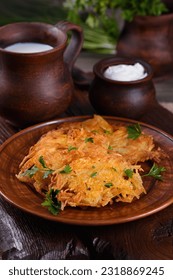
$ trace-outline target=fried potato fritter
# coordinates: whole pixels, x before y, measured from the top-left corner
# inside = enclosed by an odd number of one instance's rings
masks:
[[[20,165],[20,171],[17,177],[20,181],[29,184],[35,188],[37,192],[44,194],[52,189],[58,191],[57,198],[61,203],[61,211],[66,206],[74,207],[79,206],[101,207],[114,202],[132,202],[134,198],[139,199],[141,194],[146,192],[143,185],[142,179],[139,173],[142,169],[139,163],[149,160],[159,161],[161,154],[161,150],[155,146],[152,136],[142,133],[135,139],[129,138],[127,127],[120,125],[112,125],[100,116],[95,115],[94,118],[81,122],[67,123],[63,124],[43,135],[35,145],[30,148],[28,155],[26,155]]]

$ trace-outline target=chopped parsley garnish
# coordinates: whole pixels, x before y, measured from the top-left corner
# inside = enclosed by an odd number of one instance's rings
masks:
[[[85,139],[85,143],[89,142],[94,143],[94,139],[92,137],[88,137],[86,138]]]
[[[66,165],[63,170],[60,171],[61,174],[69,174],[72,170],[73,169],[69,166],[71,165]]]
[[[27,176],[31,178],[39,171],[43,172],[43,179],[45,179],[51,174],[55,171],[51,169],[47,167],[47,166],[44,160],[43,156],[40,156],[38,160],[43,168],[40,168],[35,165],[28,169],[20,175],[23,176]]]
[[[39,158],[39,162],[40,162],[43,168],[44,174],[43,175],[43,179],[49,178],[47,177],[55,171],[51,169],[47,167],[47,166],[44,160],[43,156],[40,156]]]
[[[125,170],[124,171],[125,175],[129,178],[132,178],[134,171],[131,169],[127,169]]]
[[[68,147],[68,152],[72,151],[73,150],[77,150],[77,147],[71,146]]]
[[[51,169],[47,169],[49,170],[45,170],[43,175],[43,179],[49,178],[47,177],[55,171]]]
[[[160,165],[160,167],[156,164],[154,163],[150,170],[147,174],[142,175],[143,177],[146,176],[151,176],[158,180],[162,181],[162,175],[161,173],[167,170],[166,169],[165,167],[161,167]]]
[[[129,138],[130,138],[134,140],[138,138],[142,133],[141,127],[139,123],[136,124],[127,126],[128,139]]]
[[[110,131],[105,129],[104,132],[106,135],[111,135],[113,133]]]
[[[31,167],[33,168],[28,169],[22,173],[21,174],[20,176],[29,176],[27,177],[32,178],[36,173],[39,169],[38,167],[34,165],[34,166]]]
[[[91,178],[92,176],[92,178],[97,176],[97,172],[93,172],[90,176]]]
[[[108,150],[113,150],[113,148],[110,144],[108,147]]]
[[[40,162],[43,168],[47,168],[47,166],[44,160],[43,156],[40,156],[39,158],[39,162]]]
[[[50,191],[46,193],[45,200],[41,205],[48,208],[48,210],[52,213],[50,214],[56,215],[60,212],[61,208],[61,202],[57,200],[57,195],[60,191],[61,190],[57,190],[51,189]]]
[[[113,183],[110,182],[103,185],[108,188],[114,185],[113,184]]]

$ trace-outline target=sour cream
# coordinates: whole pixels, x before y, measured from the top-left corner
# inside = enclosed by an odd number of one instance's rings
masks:
[[[119,81],[134,81],[142,79],[146,77],[147,75],[147,74],[143,66],[139,63],[135,63],[134,65],[121,64],[108,67],[105,71],[104,74],[105,77],[112,80]]]

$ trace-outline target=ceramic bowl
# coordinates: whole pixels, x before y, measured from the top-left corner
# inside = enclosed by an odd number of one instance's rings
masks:
[[[97,113],[104,115],[109,115],[128,118],[137,119],[141,117],[150,107],[156,101],[155,94],[155,89],[152,78],[153,74],[152,68],[149,64],[144,61],[140,59],[134,59],[118,57],[112,58],[106,58],[101,60],[95,64],[93,68],[94,76],[89,92],[89,98],[92,105]],[[144,67],[147,76],[139,80],[131,81],[116,81],[105,77],[104,74],[105,70],[110,66],[118,65],[122,64],[133,65],[138,62]]]

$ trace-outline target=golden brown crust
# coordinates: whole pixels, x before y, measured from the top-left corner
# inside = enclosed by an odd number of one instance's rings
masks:
[[[62,210],[67,205],[74,207],[79,206],[90,206],[99,207],[104,206],[115,201],[131,202],[135,198],[139,198],[141,194],[145,192],[140,174],[141,166],[136,164],[150,159],[158,161],[161,155],[161,150],[155,146],[152,136],[143,133],[135,140],[128,138],[127,127],[120,125],[116,126],[110,124],[100,116],[95,115],[93,119],[82,122],[64,124],[42,136],[38,142],[31,148],[28,154],[23,160],[20,165],[20,171],[17,177],[20,181],[32,184],[36,190],[41,193],[44,190],[57,189],[61,191],[58,194],[58,199],[61,203]],[[44,179],[44,175],[45,170],[39,160],[40,157],[43,157],[47,167],[54,171]],[[35,166],[39,169],[31,178],[24,173],[31,168]],[[124,170],[132,170],[132,176],[127,177]],[[70,173],[62,172],[66,166],[70,166]]]

